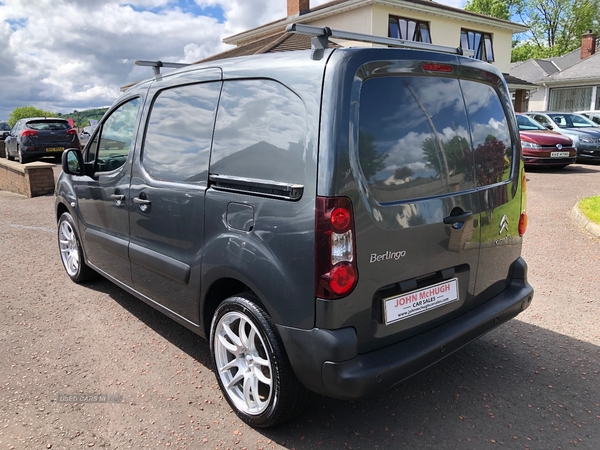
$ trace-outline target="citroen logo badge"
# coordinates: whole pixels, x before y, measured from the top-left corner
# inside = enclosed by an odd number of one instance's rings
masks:
[[[501,235],[505,230],[508,234],[508,228],[509,222],[507,217],[506,214],[502,216],[499,226],[499,235]]]

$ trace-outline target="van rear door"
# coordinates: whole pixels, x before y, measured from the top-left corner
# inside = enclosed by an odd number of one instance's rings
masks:
[[[359,336],[359,353],[413,335],[456,317],[471,308],[479,259],[480,215],[480,200],[475,184],[469,123],[459,80],[445,72],[366,77],[362,84],[359,103],[357,159],[359,163],[355,175],[359,182],[360,200],[356,208],[356,236],[359,278],[358,295],[372,299],[372,317],[364,336]],[[447,65],[454,73],[457,68]]]
[[[320,154],[322,166],[327,154],[324,149],[329,145],[334,148],[339,172],[330,188],[323,186],[321,195],[346,196],[352,200],[355,220],[356,263],[359,281],[351,294],[340,300],[317,299],[317,326],[325,328],[353,327],[357,331],[359,353],[364,353],[425,332],[468,312],[505,288],[511,265],[520,253],[520,242],[517,230],[521,205],[517,143],[507,90],[499,72],[479,62],[429,52],[389,51],[348,54],[347,68],[354,67],[352,81],[346,74],[326,79],[326,87],[338,85],[344,94],[332,124],[350,124],[345,138],[342,131],[328,142],[326,131]],[[344,154],[348,155],[348,172],[344,172]],[[349,110],[347,120],[344,116],[345,101]],[[482,232],[486,243],[482,250]],[[326,113],[324,130],[329,118]]]

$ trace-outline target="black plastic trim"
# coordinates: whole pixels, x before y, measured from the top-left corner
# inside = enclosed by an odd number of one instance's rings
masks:
[[[293,201],[298,201],[302,197],[304,189],[304,185],[278,182],[270,180],[265,180],[223,175],[214,174],[209,175],[210,187],[218,190],[257,195],[274,198]]]
[[[129,242],[127,240],[119,238],[89,228],[85,230],[84,239],[94,243],[119,256],[124,259],[128,259],[128,246]]]
[[[129,247],[129,256],[132,263],[139,265],[175,281],[183,285],[187,285],[189,281],[191,271],[190,266],[184,263],[163,254],[156,252],[135,244],[131,243]]]

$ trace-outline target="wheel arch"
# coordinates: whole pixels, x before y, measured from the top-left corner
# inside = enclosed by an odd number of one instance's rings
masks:
[[[56,209],[56,222],[58,223],[59,220],[62,215],[66,212],[70,213],[72,216],[72,214],[68,207],[62,202],[57,202]]]
[[[209,338],[213,316],[218,307],[223,301],[232,296],[247,293],[253,296],[258,305],[265,309],[257,294],[245,283],[234,277],[223,277],[213,281],[204,296],[204,301],[202,302],[201,315],[201,323],[205,337]]]

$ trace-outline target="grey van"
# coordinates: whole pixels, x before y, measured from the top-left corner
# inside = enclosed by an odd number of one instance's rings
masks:
[[[387,389],[431,365],[525,310],[532,302],[533,290],[527,281],[527,265],[521,257],[522,236],[526,229],[525,184],[519,134],[505,81],[492,65],[456,54],[414,49],[382,48],[317,49],[238,58],[191,66],[139,83],[123,94],[104,116],[85,148],[66,150],[55,192],[59,251],[69,278],[80,283],[97,273],[209,340],[217,378],[226,399],[242,420],[255,427],[273,426],[300,413],[314,393],[341,399],[358,399]]]

